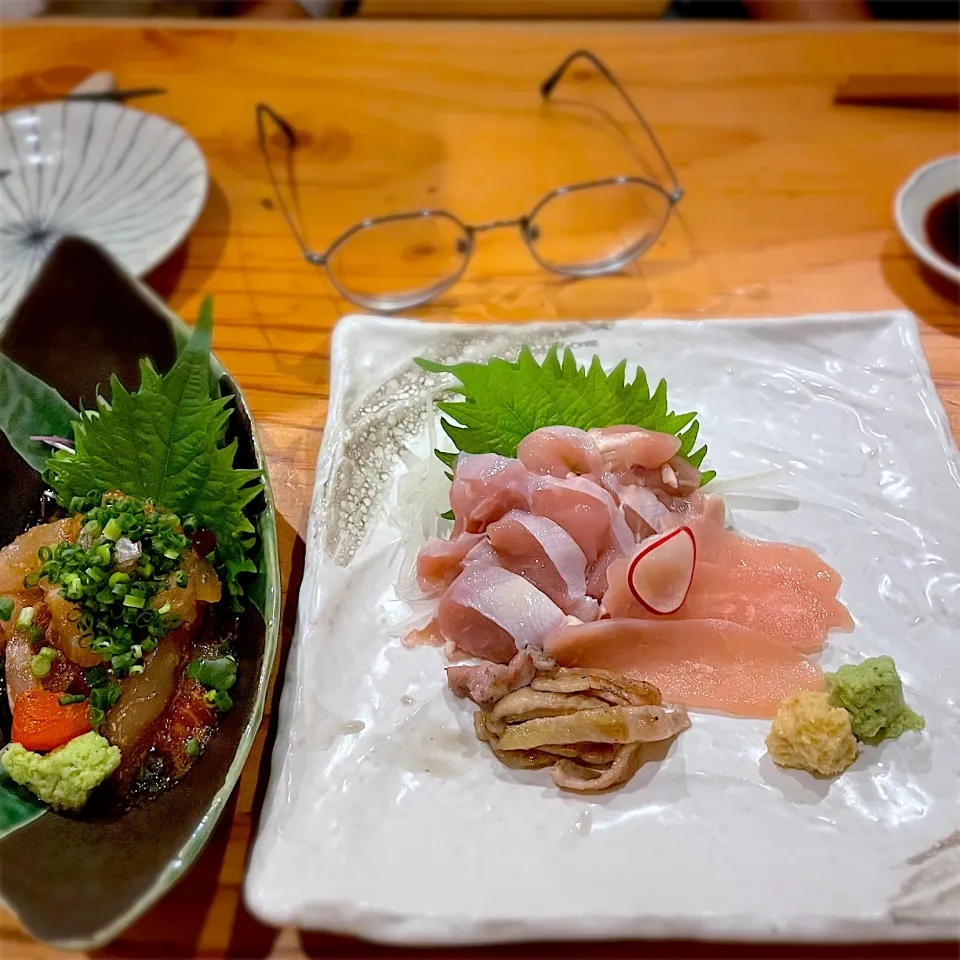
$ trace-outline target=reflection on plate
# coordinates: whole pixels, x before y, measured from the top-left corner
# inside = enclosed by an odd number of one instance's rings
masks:
[[[956,806],[960,727],[953,680],[960,666],[957,643],[960,545],[953,533],[960,504],[960,460],[909,313],[782,320],[467,326],[355,317],[344,319],[334,334],[330,412],[319,460],[296,639],[280,710],[281,723],[264,817],[246,881],[246,901],[265,922],[329,929],[397,943],[464,943],[537,938],[694,937],[798,940],[952,937],[958,875],[917,870],[918,858],[960,828]],[[891,654],[901,667],[911,704],[928,719],[922,741],[891,741],[865,751],[840,780],[830,782],[775,767],[762,744],[770,723],[696,712],[690,729],[619,792],[594,799],[565,795],[535,773],[504,769],[474,737],[471,708],[446,690],[438,649],[403,649],[399,639],[432,612],[434,601],[419,602],[408,574],[419,543],[434,531],[448,485],[440,468],[413,489],[407,464],[430,457],[436,426],[430,402],[444,381],[414,367],[414,355],[447,362],[511,355],[525,342],[541,353],[554,341],[572,346],[581,362],[596,352],[608,369],[624,357],[669,382],[673,408],[696,411],[740,532],[811,547],[845,577],[840,595],[858,624],[854,634],[834,634],[821,663],[826,670],[870,655]],[[759,475],[737,497],[730,481]]]
[[[207,168],[199,146],[182,128],[161,117],[113,103],[60,101],[3,113],[0,125],[0,259],[5,267],[0,276],[0,326],[4,322],[58,240],[67,235],[83,236],[102,244],[133,276],[141,276],[158,264],[184,240],[202,211],[207,193]]]

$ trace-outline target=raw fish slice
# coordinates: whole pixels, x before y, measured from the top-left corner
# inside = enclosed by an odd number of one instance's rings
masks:
[[[456,463],[454,479],[450,491],[450,503],[455,515],[454,535],[464,532],[475,533],[483,532],[488,524],[497,520],[512,509],[530,510],[529,474],[518,460],[493,454],[470,455],[460,454]]]
[[[604,468],[603,461],[595,439],[586,432],[572,427],[557,426],[541,428],[527,435],[518,445],[517,457],[531,473],[565,478],[571,474],[601,474]]]
[[[0,549],[0,596],[18,593],[24,590],[23,580],[26,575],[39,569],[41,565],[37,551],[43,546],[53,547],[62,542],[75,541],[79,533],[81,525],[78,517],[71,517],[60,521],[36,526],[28,530],[2,549]]]
[[[607,471],[624,472],[635,468],[658,469],[678,453],[681,445],[679,438],[668,434],[650,431],[631,425],[620,425],[588,430],[589,435],[594,438],[602,456]]]
[[[436,538],[429,541],[421,550],[417,559],[417,580],[420,588],[426,595],[438,595],[455,580],[461,571],[461,566],[465,557],[477,544],[485,539],[483,534],[463,533],[449,540]]]
[[[615,618],[634,618],[658,620],[688,620],[717,619],[729,621],[765,634],[772,639],[805,652],[820,651],[831,628],[851,630],[853,623],[845,607],[833,596],[834,588],[815,578],[794,576],[774,567],[755,565],[733,567],[697,560],[689,593],[679,610],[669,615],[657,615],[644,608],[633,596],[626,581],[630,559],[619,559],[612,564],[607,572],[609,587],[603,598],[603,613]]]
[[[529,684],[536,675],[536,666],[529,652],[521,651],[515,655],[508,665],[485,662],[475,664],[446,667],[449,688],[456,696],[470,699],[480,705],[496,702],[511,692]]]
[[[586,597],[586,558],[577,543],[569,533],[550,519],[518,511],[512,511],[486,529],[490,544],[503,568],[522,576],[544,593],[567,614],[583,620],[595,620],[599,614],[599,607],[596,601]]]
[[[15,633],[6,645],[5,656],[5,681],[9,708],[13,711],[16,700],[24,693],[32,689],[41,689],[41,681],[32,673],[31,664],[34,653],[26,636],[21,633]]]
[[[612,619],[567,627],[547,637],[544,651],[562,666],[613,670],[657,685],[665,701],[752,717],[773,717],[780,700],[801,690],[823,690],[823,678],[820,669],[786,644],[776,642],[760,632],[721,620],[660,620]]]
[[[588,563],[594,563],[604,551],[615,547],[621,554],[632,550],[635,539],[617,505],[609,493],[594,481],[583,477],[563,479],[545,476],[534,478],[532,485],[532,513],[549,518],[566,530],[578,544],[585,555]]]
[[[528,647],[541,648],[545,636],[563,626],[566,621],[564,613],[550,599],[522,577],[497,566],[478,564],[469,566],[443,595],[438,607],[438,624],[443,637],[473,656],[500,663],[508,663],[518,651]]]

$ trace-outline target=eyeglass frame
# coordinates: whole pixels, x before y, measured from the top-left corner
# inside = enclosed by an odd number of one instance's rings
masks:
[[[515,218],[501,219],[479,224],[466,224],[452,212],[444,209],[425,209],[368,218],[358,222],[336,237],[322,253],[312,250],[305,240],[299,227],[299,214],[295,220],[285,203],[268,153],[264,117],[269,117],[284,134],[290,154],[288,161],[292,176],[292,152],[297,144],[297,135],[292,126],[268,104],[259,101],[255,108],[258,142],[281,210],[307,262],[325,268],[329,280],[342,296],[358,306],[380,313],[391,313],[427,303],[444,293],[461,279],[475,251],[477,234],[495,229],[517,226],[524,242],[535,261],[550,272],[569,277],[582,278],[612,274],[638,259],[660,238],[674,208],[685,195],[675,172],[653,129],[627,92],[606,65],[590,50],[580,49],[570,53],[540,87],[541,97],[546,101],[574,61],[585,58],[615,88],[644,130],[668,173],[671,188],[669,192],[658,182],[642,176],[616,176],[558,187],[544,195],[528,213]],[[652,189],[667,201],[666,211],[656,231],[626,249],[603,260],[578,266],[565,266],[549,263],[538,254],[530,229],[540,211],[557,197],[584,190],[630,183],[638,184]],[[430,286],[410,293],[368,297],[346,289],[338,280],[330,265],[331,258],[350,238],[371,227],[400,221],[412,221],[420,218],[441,218],[450,221],[461,230],[467,244],[459,270]],[[399,301],[387,306],[382,303],[384,299]]]

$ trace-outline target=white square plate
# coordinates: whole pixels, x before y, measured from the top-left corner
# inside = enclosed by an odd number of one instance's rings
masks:
[[[245,884],[247,903],[266,922],[337,931],[389,942],[445,944],[541,938],[688,937],[755,939],[914,939],[956,936],[960,900],[960,460],[909,313],[751,321],[660,321],[512,326],[441,325],[363,317],[343,319],[333,335],[331,407],[318,463],[296,637],[280,706],[280,727],[266,809]],[[841,595],[857,622],[855,633],[832,635],[820,660],[826,668],[884,653],[897,659],[909,703],[927,718],[927,729],[863,751],[854,766],[835,782],[775,768],[764,750],[767,723],[699,713],[662,762],[647,764],[625,789],[593,800],[561,794],[542,772],[513,772],[502,767],[472,734],[471,705],[454,699],[445,688],[440,650],[402,648],[399,637],[428,609],[409,592],[409,562],[444,506],[445,479],[438,461],[423,480],[435,422],[430,402],[445,381],[412,365],[415,354],[443,360],[512,356],[522,342],[541,352],[553,341],[571,345],[583,362],[596,352],[608,369],[624,357],[668,381],[672,408],[697,411],[719,481],[763,473],[762,490],[730,499],[737,528],[748,534],[811,546],[845,577]]]

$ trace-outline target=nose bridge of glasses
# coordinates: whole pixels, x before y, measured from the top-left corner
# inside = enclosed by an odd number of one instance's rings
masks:
[[[467,229],[469,233],[478,233],[503,228],[517,226],[524,227],[527,222],[527,217],[516,217],[518,218],[501,219],[475,225],[468,225]]]

